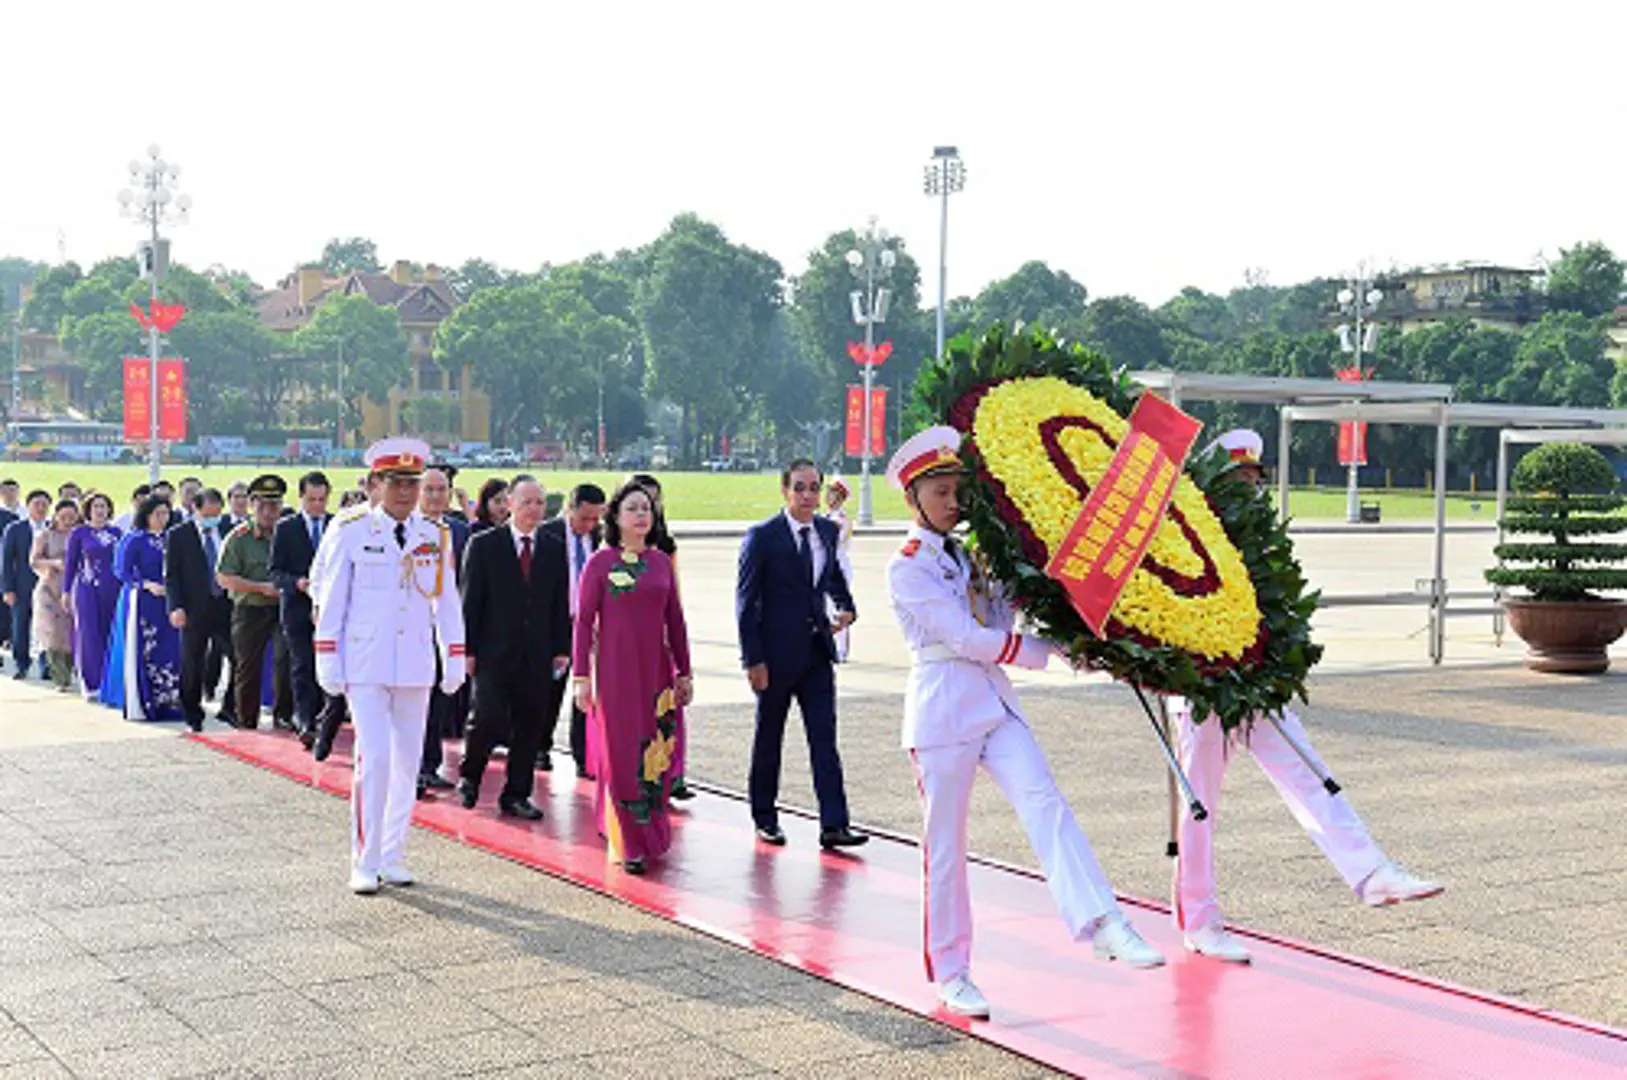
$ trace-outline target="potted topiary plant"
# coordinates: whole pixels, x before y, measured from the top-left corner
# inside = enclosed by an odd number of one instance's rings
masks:
[[[1526,665],[1534,670],[1553,673],[1598,674],[1609,668],[1607,648],[1627,630],[1627,603],[1597,595],[1599,591],[1627,589],[1627,544],[1589,539],[1627,531],[1627,517],[1617,513],[1627,499],[1616,492],[1617,479],[1608,461],[1592,446],[1554,442],[1539,446],[1523,457],[1512,474],[1512,494],[1500,524],[1504,533],[1544,536],[1545,540],[1500,543],[1494,550],[1500,565],[1486,572],[1486,579],[1498,588],[1518,587],[1527,593],[1502,599],[1512,628],[1528,646]]]

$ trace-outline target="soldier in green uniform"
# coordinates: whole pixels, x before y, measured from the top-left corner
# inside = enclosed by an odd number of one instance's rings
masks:
[[[251,517],[228,534],[217,563],[217,577],[222,587],[230,594],[233,604],[231,632],[233,655],[233,687],[239,727],[252,730],[258,728],[266,650],[279,636],[279,596],[269,572],[271,542],[287,485],[280,476],[269,474],[258,477],[249,486]],[[287,658],[280,647],[275,658],[275,714],[281,727],[282,705],[291,699]]]

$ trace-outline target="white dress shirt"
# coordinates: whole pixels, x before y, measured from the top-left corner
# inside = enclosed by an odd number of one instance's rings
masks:
[[[812,563],[813,577],[811,584],[816,585],[820,579],[826,560],[826,552],[813,518],[806,523],[798,522],[790,513],[788,509],[781,512],[791,530],[794,545],[800,550],[800,534],[802,529],[807,529]]]
[[[587,561],[600,546],[591,531],[583,534],[575,534],[568,520],[564,524],[565,541],[569,575],[569,610],[574,619],[577,609],[579,586],[579,579]],[[581,560],[579,564],[577,541],[578,535],[581,539]]]

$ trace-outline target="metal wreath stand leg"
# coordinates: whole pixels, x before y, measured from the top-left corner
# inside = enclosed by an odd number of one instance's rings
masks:
[[[1330,796],[1339,794],[1342,788],[1320,765],[1309,753],[1307,749],[1286,732],[1279,716],[1273,714],[1268,719],[1285,742],[1317,778]]]
[[[1131,687],[1146,714],[1158,740],[1169,767],[1173,783],[1178,785],[1186,800],[1187,807],[1195,821],[1204,821],[1208,816],[1208,811],[1197,797],[1180,765],[1169,736],[1167,714],[1161,722],[1162,702],[1156,714],[1139,684],[1130,683]],[[1175,831],[1178,822],[1178,812],[1174,804],[1172,787],[1171,835],[1165,852],[1172,857],[1178,852]]]

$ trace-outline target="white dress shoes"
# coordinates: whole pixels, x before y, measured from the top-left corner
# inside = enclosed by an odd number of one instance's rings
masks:
[[[1187,932],[1184,937],[1185,947],[1192,952],[1226,962],[1244,964],[1251,963],[1251,955],[1242,942],[1219,925],[1206,925]]]
[[[378,875],[357,870],[352,870],[349,881],[349,886],[352,892],[358,895],[370,895],[378,893],[380,889],[380,880]]]
[[[1371,906],[1383,906],[1399,902],[1432,897],[1444,891],[1444,885],[1413,876],[1392,862],[1387,862],[1370,874],[1360,887],[1359,894],[1362,901]]]
[[[410,886],[414,884],[416,879],[404,866],[398,865],[391,867],[386,867],[379,876],[383,884],[394,886]]]
[[[1121,914],[1107,917],[1093,935],[1093,945],[1096,958],[1104,960],[1119,960],[1134,968],[1153,968],[1165,964],[1165,957],[1145,941]]]
[[[986,999],[968,976],[963,974],[952,978],[939,986],[938,993],[941,1004],[948,1011],[957,1015],[974,1018],[988,1019],[990,1015],[990,1007]]]

